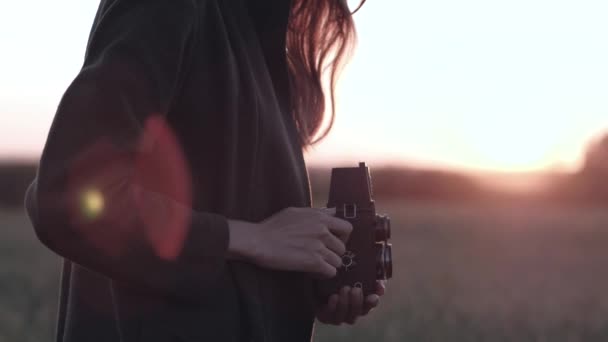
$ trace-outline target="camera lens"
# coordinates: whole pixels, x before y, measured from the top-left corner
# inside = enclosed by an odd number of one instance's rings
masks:
[[[377,243],[375,244],[376,256],[376,278],[380,280],[392,278],[392,257],[391,244]]]
[[[391,278],[393,273],[392,254],[392,246],[389,242],[385,245],[384,252],[384,261],[386,273],[386,279],[387,279]]]
[[[384,265],[384,244],[380,243],[376,243],[375,245],[376,257],[376,278],[379,279],[386,279],[386,273]]]
[[[380,243],[375,243],[376,257],[376,276],[378,280],[388,279],[392,277],[392,245],[387,243],[388,244]]]
[[[376,215],[375,238],[377,242],[381,242],[390,239],[391,235],[391,227],[390,218],[385,215]]]

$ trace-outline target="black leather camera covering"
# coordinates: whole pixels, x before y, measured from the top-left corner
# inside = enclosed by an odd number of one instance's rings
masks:
[[[322,299],[337,293],[342,286],[358,287],[362,288],[364,295],[376,293],[376,281],[380,279],[389,279],[392,275],[392,262],[388,240],[390,236],[390,219],[385,216],[376,214],[375,203],[372,197],[373,193],[369,169],[364,163],[360,163],[358,167],[332,169],[329,195],[327,208],[336,208],[336,216],[350,222],[354,226],[346,246],[347,252],[342,257],[342,265],[334,278],[317,281],[317,293]]]

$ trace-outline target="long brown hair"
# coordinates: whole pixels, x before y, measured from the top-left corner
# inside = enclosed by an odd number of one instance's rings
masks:
[[[356,31],[352,16],[363,4],[365,0],[355,9],[350,9],[346,0],[293,0],[286,40],[287,54],[290,82],[290,90],[291,110],[297,126],[301,146],[306,149],[326,137],[333,125],[335,114],[335,88],[338,76],[356,41]],[[325,117],[326,107],[325,94],[323,86],[323,77],[328,71],[331,109],[328,125],[321,131],[322,125]]]

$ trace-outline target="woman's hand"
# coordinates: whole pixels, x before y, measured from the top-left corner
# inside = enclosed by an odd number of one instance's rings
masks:
[[[317,319],[321,322],[326,324],[339,325],[343,323],[354,324],[359,316],[367,315],[370,311],[378,305],[380,296],[384,295],[386,282],[380,279],[377,284],[376,294],[368,295],[364,301],[362,290],[358,288],[343,287],[340,292],[329,297],[327,304],[317,310]]]
[[[258,224],[249,224],[237,221],[229,221],[230,233],[229,254],[236,258],[248,260],[262,267],[273,269],[305,272],[329,278],[335,276],[342,263],[341,257],[345,252],[345,244],[353,228],[350,222],[334,217],[336,209],[298,208],[286,208]]]

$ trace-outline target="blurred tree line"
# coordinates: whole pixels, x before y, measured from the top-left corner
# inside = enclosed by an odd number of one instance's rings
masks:
[[[518,194],[496,191],[480,185],[473,177],[458,172],[400,167],[371,168],[374,197],[395,198],[407,200],[424,200],[458,202],[496,202],[525,201],[555,203],[571,205],[608,205],[608,186],[605,181],[608,176],[608,134],[592,141],[587,149],[581,169],[575,173],[550,175],[548,185],[544,190],[533,194]],[[22,208],[25,190],[36,174],[36,164],[6,162],[0,164],[0,207]],[[314,198],[326,198],[330,180],[330,169],[312,168],[309,173]],[[325,203],[315,203],[315,206],[323,206]]]
[[[4,208],[8,207],[13,208],[18,208],[23,207],[24,193],[27,188],[36,175],[36,165],[20,162],[10,162],[6,162],[0,163],[0,208]]]
[[[608,177],[608,133],[590,142],[586,151],[584,161],[580,170],[574,174],[560,177],[556,177],[552,180],[551,185],[544,195],[544,200],[551,200],[560,202],[586,204],[608,204],[608,185],[606,181]]]
[[[372,180],[372,189],[375,197],[392,198],[398,198],[408,200],[434,200],[457,201],[470,201],[481,197],[485,190],[471,178],[463,174],[448,171],[397,167],[374,168],[371,164],[370,169]],[[329,193],[331,170],[318,168],[309,170],[309,176],[314,198],[326,198]],[[315,204],[323,207],[324,203],[316,203]]]

